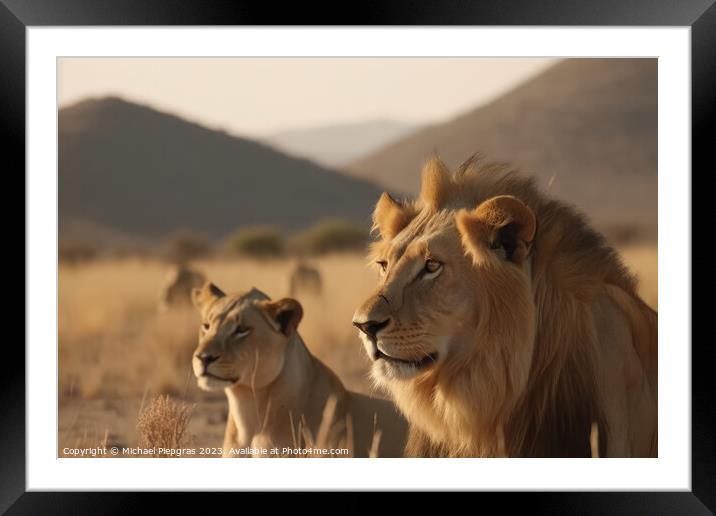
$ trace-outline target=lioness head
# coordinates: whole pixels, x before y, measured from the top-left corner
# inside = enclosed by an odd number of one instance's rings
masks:
[[[192,292],[193,302],[201,313],[202,323],[199,335],[199,343],[193,355],[193,370],[200,388],[207,390],[218,390],[234,385],[239,385],[257,389],[267,386],[275,380],[283,369],[286,348],[302,317],[303,313],[301,305],[293,299],[283,299],[273,302],[263,293],[255,289],[243,294],[227,295],[210,282]]]
[[[424,167],[420,199],[412,202],[398,202],[384,192],[374,211],[374,225],[382,238],[373,245],[372,257],[379,270],[378,285],[373,293],[355,312],[353,322],[359,329],[366,350],[372,362],[372,377],[388,388],[409,419],[435,433],[435,425],[458,426],[465,421],[473,421],[476,410],[486,420],[494,419],[497,411],[522,391],[526,382],[532,351],[534,326],[529,274],[528,255],[536,229],[535,215],[528,206],[515,197],[463,189],[470,170],[460,170],[454,177],[439,160],[433,159]],[[456,401],[456,393],[469,393],[469,401],[463,407],[459,403],[442,403],[446,400]]]

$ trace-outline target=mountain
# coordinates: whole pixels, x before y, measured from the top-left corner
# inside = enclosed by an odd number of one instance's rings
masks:
[[[301,229],[323,218],[338,217],[369,225],[371,209],[382,191],[368,181],[349,177],[302,159],[295,159],[262,144],[203,127],[175,116],[114,97],[83,101],[59,110],[59,219],[62,227],[103,227],[122,235],[134,235],[153,239],[162,238],[178,230],[203,234],[210,238],[221,238],[241,227],[256,225],[270,225],[289,230]]]
[[[373,152],[385,145],[406,135],[415,130],[415,126],[406,123],[390,120],[374,120],[360,123],[342,124],[284,131],[268,137],[264,141],[268,144],[288,154],[307,158],[330,168],[339,168],[365,155]]]
[[[417,193],[421,164],[431,153],[437,152],[449,166],[455,166],[476,152],[483,153],[488,160],[508,161],[527,175],[534,175],[548,193],[580,208],[602,229],[612,226],[636,226],[652,238],[656,238],[657,205],[657,59],[570,59],[562,61],[493,101],[446,122],[429,126],[352,163],[344,169],[356,177],[379,181],[391,189],[409,194]]]

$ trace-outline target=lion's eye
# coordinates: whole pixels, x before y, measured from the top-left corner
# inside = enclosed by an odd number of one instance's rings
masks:
[[[238,325],[233,334],[236,337],[241,337],[246,335],[250,332],[250,328],[239,325]]]
[[[208,331],[210,327],[210,324],[208,323],[203,323],[202,327],[204,331]]]
[[[431,259],[426,261],[424,271],[427,274],[434,274],[438,272],[442,267],[442,263],[441,263],[436,260]]]
[[[380,266],[382,272],[385,273],[387,270],[387,265],[388,265],[387,261],[379,261],[375,262]]]

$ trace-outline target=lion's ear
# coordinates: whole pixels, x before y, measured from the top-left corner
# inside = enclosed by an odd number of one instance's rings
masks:
[[[519,264],[525,260],[536,231],[536,219],[532,210],[520,200],[511,196],[497,196],[485,201],[472,211],[462,210],[456,215],[456,223],[466,249],[474,254],[477,251],[488,249],[501,254],[506,260]]]
[[[403,229],[408,225],[415,215],[415,210],[410,206],[405,205],[396,200],[385,191],[381,196],[377,204],[373,214],[373,225],[380,233],[381,237],[385,240],[389,240],[393,238]]]
[[[196,288],[192,289],[192,301],[195,306],[203,316],[212,303],[225,296],[225,293],[211,282],[207,282],[200,288]]]
[[[297,300],[290,298],[285,298],[274,302],[264,302],[263,305],[268,317],[275,322],[282,333],[288,336],[292,335],[297,329],[300,322],[303,316],[303,310],[301,305]]]
[[[424,204],[434,210],[437,210],[445,204],[451,196],[454,186],[450,173],[446,165],[442,162],[438,156],[432,156],[426,163],[422,171],[420,197]]]

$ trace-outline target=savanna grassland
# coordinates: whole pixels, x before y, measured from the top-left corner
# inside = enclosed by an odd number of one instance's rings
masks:
[[[170,422],[171,429],[164,429],[170,443],[197,446],[221,446],[227,412],[224,393],[206,393],[197,388],[191,370],[191,354],[197,342],[199,316],[191,309],[158,314],[157,305],[167,266],[159,261],[132,259],[114,259],[60,265],[58,322],[59,354],[59,456],[65,447],[140,446],[152,431],[152,414]],[[373,288],[378,275],[368,265],[363,254],[331,255],[313,260],[322,277],[323,296],[298,296],[304,308],[304,317],[299,330],[311,352],[333,369],[349,389],[365,393],[371,390],[367,374],[369,366],[351,319],[354,310]],[[287,295],[289,274],[294,262],[288,259],[261,262],[236,259],[195,262],[194,266],[225,291],[243,291],[255,286],[275,299]],[[655,245],[632,245],[621,250],[624,260],[640,278],[642,296],[652,307],[657,308],[657,258]]]
[[[224,393],[207,393],[197,388],[191,369],[191,355],[197,343],[199,317],[193,308],[158,314],[157,305],[167,266],[159,261],[130,260],[111,260],[59,266],[59,448],[94,446],[136,446],[142,438],[136,426],[138,417],[156,395],[167,394],[172,398],[193,406],[186,436],[194,446],[221,446],[226,416]],[[314,261],[322,276],[323,296],[299,296],[305,315],[298,330],[312,352],[336,371],[349,389],[366,393],[370,390],[366,375],[369,365],[350,319],[360,299],[367,296],[377,277],[361,255],[335,255]],[[238,260],[224,261],[195,262],[194,267],[227,292],[248,290],[254,285],[275,299],[287,296],[289,275],[294,262],[290,260],[261,261]]]

